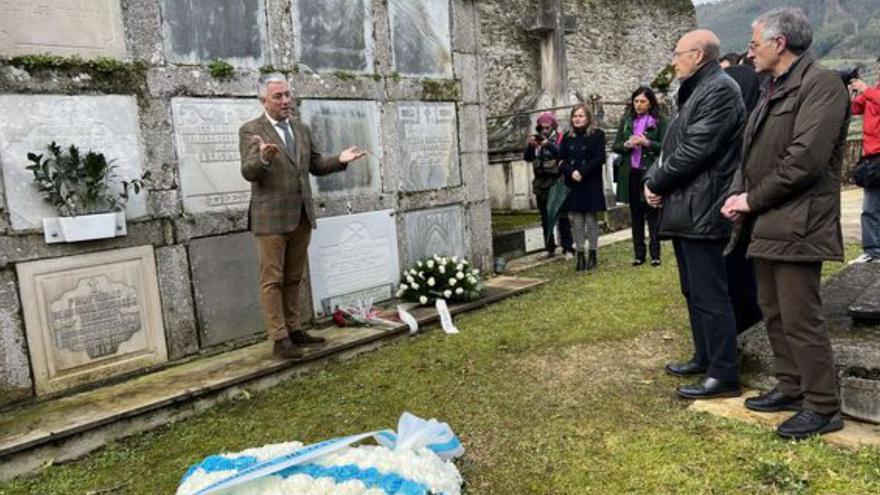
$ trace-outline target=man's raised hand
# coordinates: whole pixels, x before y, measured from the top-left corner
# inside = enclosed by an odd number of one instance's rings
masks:
[[[275,144],[266,142],[258,135],[252,135],[251,141],[258,144],[259,148],[260,159],[263,163],[267,163],[271,162],[281,149]]]
[[[358,149],[355,145],[351,147],[346,149],[341,152],[339,157],[339,161],[343,163],[349,163],[356,160],[362,158],[366,153],[366,151]]]

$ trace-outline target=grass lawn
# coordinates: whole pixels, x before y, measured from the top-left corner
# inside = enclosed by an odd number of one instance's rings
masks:
[[[309,375],[292,379],[273,389],[220,405],[194,418],[111,445],[80,461],[51,467],[36,475],[0,485],[1,495],[111,493],[172,494],[186,467],[209,454],[289,440],[313,441],[395,425],[402,410],[447,421],[459,435],[468,453],[457,463],[466,480],[467,494],[616,494],[621,493],[802,494],[811,493],[864,494],[880,492],[880,450],[866,448],[856,451],[829,446],[816,439],[795,444],[777,439],[771,430],[685,410],[688,403],[674,397],[673,391],[680,381],[661,372],[663,363],[689,354],[689,331],[670,246],[664,245],[664,266],[631,268],[629,244],[622,243],[600,250],[599,272],[578,276],[568,263],[551,263],[524,274],[552,279],[548,284],[529,293],[455,319],[461,335],[448,337],[436,330]],[[857,250],[852,245],[847,253],[853,258]],[[841,266],[828,264],[828,274]]]
[[[540,214],[536,211],[513,211],[509,212],[493,210],[491,216],[493,233],[505,232],[522,229],[528,227],[540,226]]]

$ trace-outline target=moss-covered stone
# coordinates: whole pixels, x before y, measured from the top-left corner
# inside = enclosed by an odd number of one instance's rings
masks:
[[[457,80],[445,80],[441,81],[426,79],[422,81],[422,99],[427,100],[457,100],[460,98],[459,93],[459,85]]]

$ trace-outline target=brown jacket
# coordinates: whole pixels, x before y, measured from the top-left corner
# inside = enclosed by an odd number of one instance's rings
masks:
[[[338,156],[325,157],[315,148],[309,128],[294,118],[290,119],[295,145],[295,156],[289,156],[283,141],[265,114],[244,124],[239,130],[241,163],[241,173],[251,184],[251,195],[249,211],[249,227],[255,235],[289,233],[298,227],[303,206],[312,227],[316,227],[309,177],[310,172],[315,175],[325,175],[346,169],[346,164],[339,162]],[[269,164],[264,165],[259,158],[259,145],[253,142],[253,135],[259,135],[264,141],[276,144],[281,149]]]
[[[819,66],[811,54],[806,53],[797,61],[769,99],[762,97],[749,119],[745,132],[743,147],[743,166],[738,170],[730,189],[730,195],[747,191],[747,201],[752,211],[745,223],[752,229],[748,253],[750,257],[777,261],[806,262],[844,259],[840,218],[840,171],[846,140],[849,117],[849,103],[846,89],[838,75]],[[742,228],[741,224],[734,232],[729,249],[735,246]]]

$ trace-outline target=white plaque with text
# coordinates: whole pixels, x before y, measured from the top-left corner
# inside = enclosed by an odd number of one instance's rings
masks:
[[[396,228],[393,209],[318,219],[317,228],[313,233],[309,247],[309,266],[313,306],[316,316],[324,315],[322,300],[388,284],[396,285],[399,280],[399,263]]]

